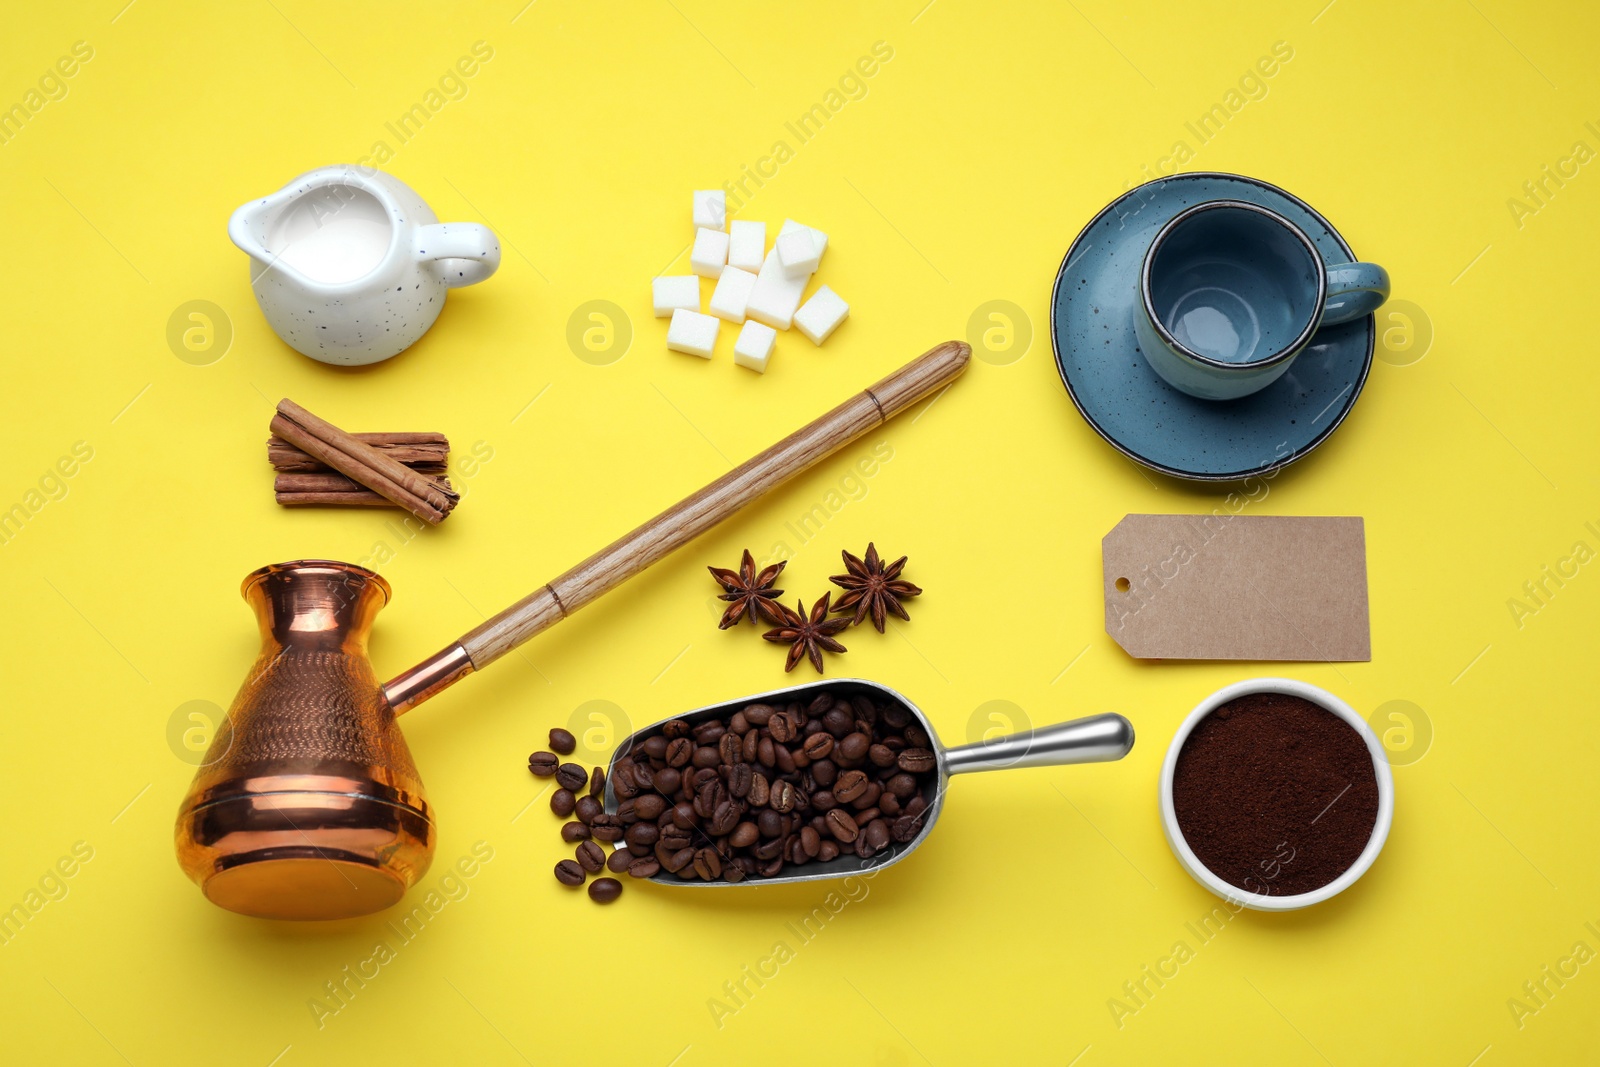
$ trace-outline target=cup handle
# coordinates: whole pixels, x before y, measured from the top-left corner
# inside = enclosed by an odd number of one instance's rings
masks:
[[[1327,288],[1321,325],[1332,325],[1347,322],[1373,313],[1385,302],[1390,293],[1390,280],[1386,270],[1376,263],[1357,262],[1327,267]]]
[[[438,223],[417,228],[415,235],[416,256],[419,260],[440,262],[440,273],[446,286],[452,288],[475,284],[488,278],[498,269],[501,257],[499,243],[493,232],[483,225],[472,223]]]

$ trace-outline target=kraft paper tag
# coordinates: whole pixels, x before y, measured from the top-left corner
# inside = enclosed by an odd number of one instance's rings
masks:
[[[1368,661],[1371,657],[1363,520],[1359,517],[1264,517],[1214,513],[1203,515],[1128,514],[1103,540],[1105,626],[1109,635],[1135,658],[1307,661]]]

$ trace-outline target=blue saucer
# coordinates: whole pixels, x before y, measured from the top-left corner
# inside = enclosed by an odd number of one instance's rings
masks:
[[[1231,401],[1207,401],[1176,391],[1156,375],[1139,351],[1133,328],[1142,259],[1157,231],[1178,212],[1202,200],[1232,198],[1264,206],[1284,215],[1305,231],[1329,265],[1358,259],[1335,229],[1315,210],[1287,192],[1259,180],[1223,173],[1194,173],[1159,179],[1131,190],[1102,210],[1073,241],[1056,280],[1051,303],[1051,335],[1058,369],[1077,410],[1108,443],[1143,465],[1181,479],[1229,482],[1279,469],[1310,452],[1340,425],[1358,398],[1371,367],[1376,332],[1373,316],[1321,329],[1283,377],[1257,394]]]

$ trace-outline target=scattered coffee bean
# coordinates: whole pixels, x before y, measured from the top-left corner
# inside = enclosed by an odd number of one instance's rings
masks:
[[[574,821],[564,824],[561,829],[561,837],[569,843],[585,840],[591,836],[589,827],[582,823]]]
[[[576,750],[576,739],[572,733],[564,729],[558,728],[552,728],[549,732],[549,744],[551,749],[558,754],[569,755]]]
[[[602,807],[599,801],[591,796],[584,796],[576,800],[574,804],[574,810],[578,819],[586,825],[592,825],[595,816],[601,813]]]
[[[589,780],[589,774],[579,765],[572,763],[566,763],[560,765],[554,772],[559,785],[576,793],[580,792]]]
[[[592,841],[584,841],[578,845],[575,851],[575,858],[585,871],[591,874],[599,873],[606,864],[606,857],[605,850]]]
[[[575,798],[572,792],[564,788],[558,788],[551,796],[550,805],[552,810],[557,816],[565,818],[571,815],[575,809]]]
[[[539,777],[547,777],[556,774],[560,761],[554,753],[543,751],[536,751],[529,756],[528,765],[530,772]]]
[[[565,885],[575,887],[583,884],[587,876],[585,870],[575,859],[564,859],[556,864],[554,870],[556,879]]]
[[[635,862],[637,858],[628,847],[615,849],[606,860],[606,868],[613,873],[623,873],[628,869],[631,863]]]
[[[604,770],[597,766],[593,770],[589,780],[589,795],[596,798],[603,798],[606,782],[606,776]]]
[[[602,904],[610,904],[619,898],[622,892],[622,885],[618,880],[608,877],[603,877],[596,880],[589,885],[588,894],[593,901]]]
[[[589,826],[590,832],[595,839],[610,843],[614,843],[623,839],[625,829],[619,816],[603,813],[595,815]]]

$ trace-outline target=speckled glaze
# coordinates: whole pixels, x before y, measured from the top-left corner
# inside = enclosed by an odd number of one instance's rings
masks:
[[[1129,458],[1163,473],[1190,480],[1226,482],[1274,471],[1300,458],[1322,443],[1349,414],[1370,372],[1376,332],[1371,314],[1318,330],[1284,375],[1257,393],[1221,404],[1180,393],[1157,376],[1141,353],[1135,333],[1141,266],[1152,240],[1167,222],[1189,207],[1210,200],[1235,199],[1263,206],[1293,222],[1311,241],[1326,264],[1345,264],[1357,259],[1349,246],[1321,215],[1291,194],[1259,180],[1222,173],[1195,173],[1160,179],[1129,191],[1101,211],[1075,239],[1057,276],[1051,301],[1051,337],[1058,369],[1074,405],[1098,434]]]
[[[287,344],[315,360],[342,366],[364,365],[390,358],[412,345],[431,327],[443,308],[446,290],[484,280],[496,271],[501,256],[498,242],[490,229],[475,223],[438,223],[437,216],[413,190],[391,175],[350,164],[320,168],[297,177],[277,193],[238,208],[229,221],[229,237],[251,257],[252,288],[268,322]],[[332,283],[316,280],[282,259],[283,249],[273,247],[279,217],[306,195],[360,204],[368,211],[375,200],[389,220],[389,248],[374,268],[354,280]]]

